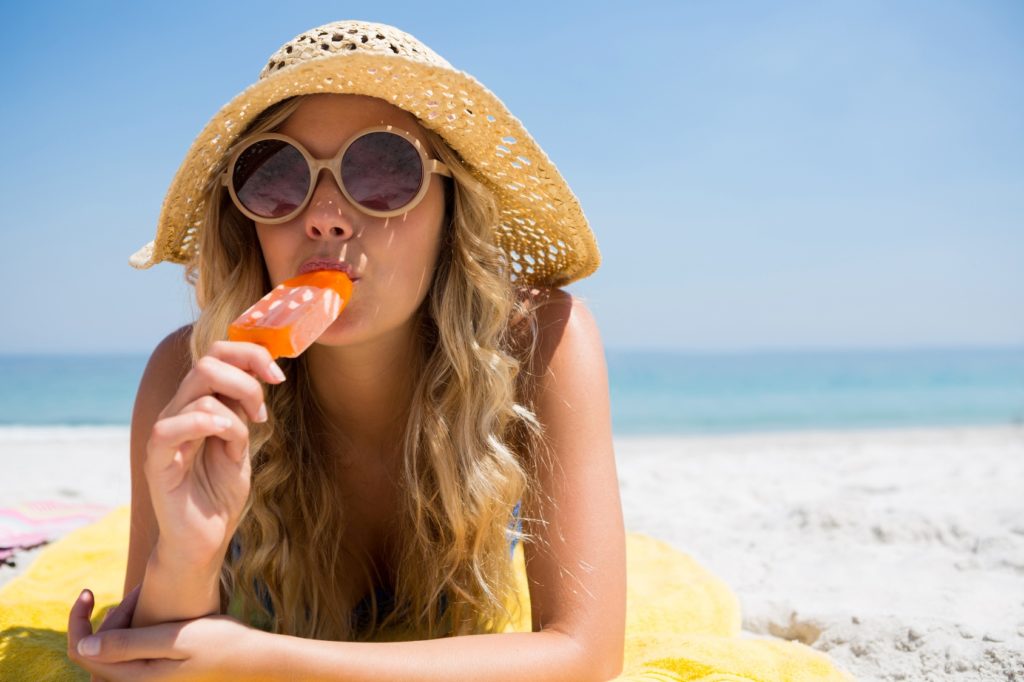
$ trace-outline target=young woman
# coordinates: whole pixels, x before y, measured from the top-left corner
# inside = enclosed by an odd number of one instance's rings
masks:
[[[276,52],[256,83],[225,107],[198,137],[168,192],[156,238],[132,259],[137,268],[168,260],[185,264],[200,312],[194,323],[170,334],[154,351],[140,384],[132,421],[132,523],[124,601],[92,635],[92,594],[85,590],[69,615],[69,657],[101,679],[500,680],[606,680],[621,672],[625,621],[625,539],[613,452],[606,368],[598,328],[586,307],[560,287],[592,273],[601,259],[579,204],[553,165],[498,98],[411,36],[390,26],[345,20],[305,32]],[[275,360],[258,344],[225,340],[228,324],[272,287],[304,271],[341,268],[354,282],[352,297],[338,318],[303,355]],[[515,545],[523,541],[533,631],[512,632],[516,606]]]

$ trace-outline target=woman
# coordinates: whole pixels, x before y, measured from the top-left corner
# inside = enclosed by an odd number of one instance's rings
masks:
[[[69,657],[103,679],[459,679],[604,680],[621,672],[625,614],[625,542],[612,445],[606,370],[597,326],[584,304],[559,288],[593,272],[600,260],[579,204],[552,164],[495,96],[409,35],[385,25],[346,20],[307,31],[278,50],[253,85],[220,111],[197,139],[168,192],[156,238],[132,258],[137,268],[165,260],[184,263],[201,312],[196,322],[169,335],[154,351],[140,385],[132,422],[132,527],[124,600],[91,638],[92,594],[85,590],[69,616]],[[343,313],[303,355],[276,361],[257,344],[224,340],[229,323],[271,288],[305,270],[345,269],[355,286]],[[516,586],[508,543],[524,542],[533,632],[514,632]]]

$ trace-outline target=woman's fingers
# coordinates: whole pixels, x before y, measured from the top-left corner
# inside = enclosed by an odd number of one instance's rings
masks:
[[[229,455],[235,462],[240,462],[245,456],[249,434],[248,428],[240,415],[241,407],[231,408],[212,396],[204,396],[185,407],[180,414],[162,419],[154,424],[148,444],[147,470],[162,471],[174,463],[187,470],[203,439],[214,435],[225,441]]]
[[[279,383],[285,380],[284,374],[267,349],[260,345],[248,342],[226,341],[219,341],[212,344],[207,354],[239,368],[269,383]]]
[[[69,615],[67,635],[67,654],[70,660],[76,660],[78,656],[77,648],[80,640],[92,634],[92,627],[90,618],[94,603],[94,597],[90,590],[84,589],[73,605]]]
[[[180,454],[181,460],[178,464],[187,468],[202,441],[207,437],[219,435],[231,428],[231,420],[222,414],[212,414],[205,411],[195,410],[162,419],[154,424],[148,444],[146,464],[147,471],[162,471],[175,462]]]
[[[131,622],[137,603],[141,587],[141,584],[124,597],[121,603],[108,610],[103,622],[97,631],[97,633],[113,629],[130,628]]]
[[[67,658],[90,673],[90,682],[105,682],[109,678],[98,675],[108,673],[109,667],[91,659],[88,653],[88,645],[101,631],[130,626],[120,625],[126,612],[129,621],[137,603],[140,588],[136,587],[120,604],[109,611],[103,624],[93,636],[90,617],[95,603],[94,595],[87,589],[83,590],[74,604],[69,615],[67,646]],[[136,675],[142,670],[135,670]]]
[[[165,410],[165,414],[173,414],[180,411],[185,405],[202,396],[216,393],[241,402],[250,421],[265,421],[265,411],[263,389],[258,379],[262,379],[270,383],[281,383],[283,374],[266,349],[254,343],[223,341],[213,344],[208,354],[199,360],[182,382],[177,393]]]
[[[141,664],[141,659],[154,659],[183,660],[184,654],[180,651],[175,650],[174,645],[181,632],[183,625],[180,621],[139,628],[111,630],[94,635],[85,641],[90,645],[86,652],[78,652],[78,659],[86,658],[90,663],[97,664],[137,661]]]
[[[216,399],[219,404],[216,407],[218,413],[232,421],[232,426],[216,436],[225,441],[225,449],[233,461],[240,463],[248,453],[249,429],[245,408],[238,401],[219,394]]]
[[[205,395],[221,394],[239,401],[245,409],[249,420],[259,422],[265,420],[264,396],[262,387],[257,379],[235,366],[212,356],[203,356],[182,381],[177,393],[165,409],[165,414],[174,414],[183,410],[186,405]]]

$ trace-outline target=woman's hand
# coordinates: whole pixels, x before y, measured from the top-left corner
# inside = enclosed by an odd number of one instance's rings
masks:
[[[259,654],[266,649],[259,639],[261,633],[228,616],[214,616],[141,628],[128,629],[138,592],[137,587],[121,604],[110,611],[100,628],[93,635],[90,617],[94,604],[92,592],[84,590],[74,604],[69,615],[67,656],[70,660],[91,673],[92,682],[130,680],[187,680],[198,682],[207,680],[258,679],[261,667]],[[96,654],[90,654],[81,640],[87,639],[97,645]]]
[[[84,590],[74,604],[69,614],[68,645],[68,658],[75,661],[77,640],[92,633],[90,617],[93,605],[93,596],[91,591]],[[141,588],[141,584],[135,588],[116,606],[108,610],[101,625],[97,630],[96,634],[114,629],[129,628],[135,609]],[[100,679],[93,675],[90,682],[96,682]]]
[[[224,553],[236,528],[250,489],[249,421],[266,421],[266,411],[263,390],[258,378],[273,383],[283,382],[283,375],[267,350],[259,345],[245,342],[219,341],[196,364],[182,381],[176,393],[154,423],[148,443],[144,469],[159,530],[156,552],[188,565],[200,565],[217,561]]]

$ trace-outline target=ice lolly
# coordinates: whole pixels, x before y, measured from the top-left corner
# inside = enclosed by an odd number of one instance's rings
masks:
[[[239,316],[229,327],[228,340],[254,342],[267,348],[273,357],[296,357],[306,350],[337,318],[351,297],[353,284],[345,273],[335,270],[316,270],[284,281]]]

